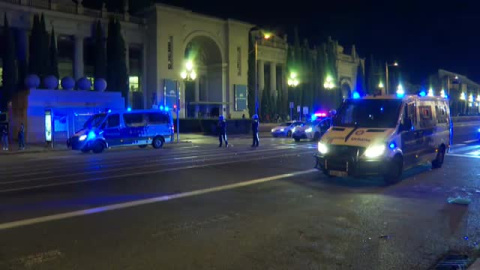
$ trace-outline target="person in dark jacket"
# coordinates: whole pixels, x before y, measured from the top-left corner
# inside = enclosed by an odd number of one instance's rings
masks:
[[[228,143],[226,131],[226,127],[227,125],[225,120],[223,116],[221,115],[219,118],[218,126],[217,126],[219,137],[219,147],[222,147],[223,141],[225,142],[225,146],[228,147]]]
[[[2,125],[4,126],[0,126],[0,133],[2,145],[2,149],[4,150],[8,150],[8,129],[6,125]]]
[[[258,147],[259,145],[259,138],[258,134],[259,122],[259,118],[257,114],[255,114],[252,118],[252,126],[253,142],[252,147]]]
[[[18,138],[19,148],[20,150],[24,150],[25,148],[25,141],[24,128],[24,124],[22,123],[20,127],[20,129],[18,133]]]

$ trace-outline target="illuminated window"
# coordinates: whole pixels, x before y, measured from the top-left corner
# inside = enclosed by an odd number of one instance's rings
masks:
[[[138,76],[130,76],[129,79],[129,86],[130,92],[138,92],[140,91],[140,87],[139,78]]]
[[[169,36],[168,41],[168,46],[167,44],[168,50],[168,69],[171,70],[173,69],[173,36]]]

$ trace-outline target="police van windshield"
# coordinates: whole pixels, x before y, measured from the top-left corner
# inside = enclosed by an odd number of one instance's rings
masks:
[[[87,128],[98,128],[103,121],[106,116],[106,114],[96,114],[92,116],[85,122],[84,126],[85,130]]]
[[[402,102],[401,100],[393,99],[350,99],[345,101],[334,118],[333,121],[333,125],[336,126],[375,128],[392,128],[396,126]]]

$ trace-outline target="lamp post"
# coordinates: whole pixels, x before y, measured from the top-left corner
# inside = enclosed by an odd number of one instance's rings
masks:
[[[335,84],[332,77],[329,75],[328,74],[324,83],[324,88],[330,90],[334,88],[335,86]]]
[[[295,72],[291,72],[287,81],[288,86],[294,88],[298,86],[299,85],[299,81],[297,77],[299,75]],[[295,106],[290,105],[290,119],[293,120],[293,107]],[[290,102],[292,102],[291,100]]]
[[[385,90],[386,88],[386,93],[388,96],[389,92],[389,73],[388,68],[391,67],[399,67],[398,62],[395,61],[393,64],[389,64],[386,62],[385,61],[386,78],[386,85]]]
[[[194,69],[194,65],[193,61],[189,60],[187,60],[185,64],[185,68],[180,74],[181,78],[185,81],[194,81],[197,77],[197,75]],[[180,130],[179,125],[180,125],[179,121],[180,101],[180,97],[178,87],[177,88],[176,106],[177,126],[177,142],[179,142],[179,134]],[[186,113],[187,109],[185,107],[185,115]]]

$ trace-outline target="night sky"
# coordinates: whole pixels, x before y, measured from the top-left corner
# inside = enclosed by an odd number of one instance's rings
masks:
[[[480,83],[480,69],[478,68],[480,59],[480,4],[475,1],[382,1],[376,2],[345,0],[335,0],[310,2],[306,1],[290,1],[282,3],[278,1],[255,1],[249,0],[241,1],[177,0],[159,0],[159,2],[183,7],[198,12],[225,18],[229,17],[249,22],[272,29],[279,33],[287,33],[292,42],[294,26],[298,26],[301,38],[308,38],[311,44],[320,42],[331,36],[347,48],[356,43],[358,53],[364,58],[372,54],[377,58],[391,61],[398,60],[401,65],[401,72],[413,83],[420,83],[429,75],[435,73],[441,68],[464,74]]]

